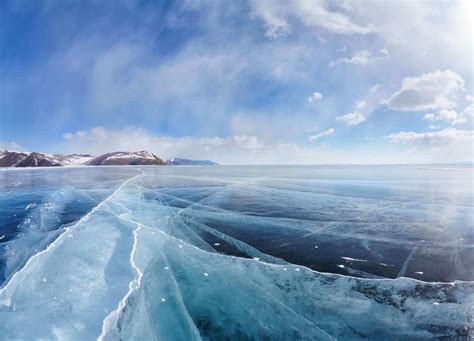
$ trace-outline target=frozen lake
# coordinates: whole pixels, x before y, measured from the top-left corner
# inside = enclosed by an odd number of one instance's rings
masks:
[[[296,166],[127,167],[122,166],[42,169],[6,169],[0,171],[0,338],[63,338],[220,339],[386,339],[472,336],[474,301],[474,193],[472,168],[413,166]]]

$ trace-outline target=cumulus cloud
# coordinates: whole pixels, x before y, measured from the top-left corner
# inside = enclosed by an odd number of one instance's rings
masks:
[[[460,93],[464,91],[464,81],[459,75],[452,71],[447,70],[443,71],[437,71],[421,75],[420,77],[408,77],[403,79],[401,88],[392,95],[386,102],[389,108],[402,111],[415,111],[434,110],[452,108],[456,106],[456,100]]]
[[[335,130],[332,128],[330,128],[318,134],[312,135],[308,137],[308,141],[310,142],[313,142],[318,140],[323,137],[329,136],[334,134]]]
[[[431,121],[443,121],[448,122],[454,125],[457,124],[461,124],[467,122],[466,118],[462,115],[459,114],[455,111],[451,109],[442,109],[436,114],[431,113],[427,114],[424,115],[423,119]]]
[[[356,112],[352,113],[348,113],[342,116],[337,117],[336,120],[339,121],[346,123],[348,125],[356,125],[361,123],[365,121],[365,119],[364,115],[359,112]]]
[[[326,0],[297,0],[291,1],[259,0],[253,0],[251,3],[251,16],[262,21],[266,31],[264,35],[272,39],[291,33],[293,20],[311,29],[322,28],[334,33],[345,34],[364,34],[370,32],[370,27],[366,27],[356,24],[345,14],[337,9],[334,3],[330,5]]]
[[[317,101],[321,99],[322,99],[323,95],[318,92],[313,92],[308,98],[308,103],[312,103]]]
[[[389,53],[387,49],[382,49],[379,54],[375,55],[370,52],[371,51],[365,50],[359,51],[350,58],[346,57],[331,61],[328,67],[334,67],[340,64],[352,64],[365,66],[374,63],[379,60],[386,57]]]
[[[453,110],[449,109],[441,109],[438,114],[428,113],[430,114],[425,114],[423,118],[426,120],[434,121],[438,121],[438,120],[450,122],[455,121],[459,116],[457,112]]]
[[[458,112],[452,109],[442,109],[437,113],[428,113],[423,116],[423,119],[430,121],[442,121],[447,122],[453,125],[463,124],[474,118],[474,104],[469,104],[462,112]]]
[[[449,128],[438,131],[418,133],[416,132],[407,132],[403,131],[398,133],[391,134],[385,137],[393,142],[410,144],[440,146],[447,146],[452,144],[465,143],[469,144],[474,142],[474,130],[459,130],[455,128]]]

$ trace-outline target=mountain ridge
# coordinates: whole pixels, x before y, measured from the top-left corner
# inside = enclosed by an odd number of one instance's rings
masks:
[[[132,152],[120,151],[112,152],[94,156],[87,154],[48,154],[34,151],[30,152],[23,152],[4,149],[0,149],[0,168],[41,167],[60,167],[83,166],[125,165],[218,165],[214,162],[209,160],[196,160],[176,158],[169,159],[165,161],[154,154],[145,150]]]
[[[174,158],[170,159],[167,159],[165,162],[166,165],[180,166],[183,165],[204,165],[208,166],[217,165],[219,164],[215,162],[210,160],[196,160],[180,158]]]

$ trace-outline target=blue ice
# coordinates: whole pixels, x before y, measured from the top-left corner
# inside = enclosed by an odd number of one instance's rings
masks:
[[[66,179],[59,187],[49,188],[48,179],[36,206],[25,211],[18,226],[8,225],[9,240],[1,241],[2,249],[16,250],[16,254],[5,253],[4,282],[0,290],[0,338],[46,339],[162,339],[169,340],[210,339],[280,339],[289,340],[420,339],[466,337],[472,336],[474,299],[473,244],[471,187],[465,173],[448,174],[415,168],[373,169],[369,180],[360,169],[292,168],[257,169],[237,167],[165,169],[158,167],[109,167],[80,174],[84,180],[72,184]],[[60,172],[74,172],[79,170],[37,170],[36,173],[1,172],[0,181],[4,195],[21,202],[8,176],[20,181],[32,176],[47,179]],[[75,200],[88,207],[73,222],[65,218]],[[38,187],[25,185],[21,191],[33,193]],[[31,203],[26,194],[21,210]]]

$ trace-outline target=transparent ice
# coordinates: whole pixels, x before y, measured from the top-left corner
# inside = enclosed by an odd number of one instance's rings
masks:
[[[111,339],[181,340],[200,339],[387,339],[472,338],[474,303],[474,248],[472,171],[468,169],[435,169],[416,167],[342,167],[106,167],[102,168],[0,171],[0,208],[5,218],[0,227],[3,282],[0,291],[0,338]]]

